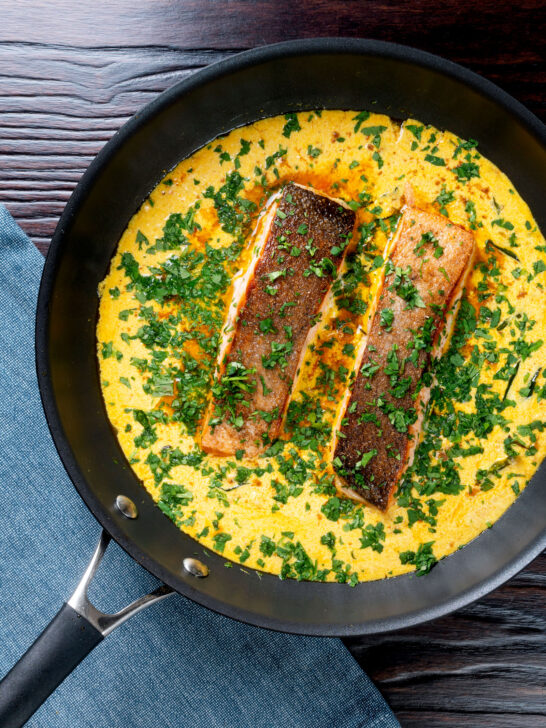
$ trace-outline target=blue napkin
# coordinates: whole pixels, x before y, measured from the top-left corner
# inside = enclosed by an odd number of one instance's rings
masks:
[[[211,612],[176,594],[132,618],[99,645],[28,722],[32,728],[284,728],[393,728],[400,726],[381,696],[340,640],[284,635],[240,624]],[[0,676],[6,673],[72,593],[98,540],[100,528],[73,488],[54,449],[39,399],[34,364],[34,314],[43,258],[0,204],[0,556]],[[102,611],[116,610],[134,598],[155,588],[159,583],[115,544],[111,544],[89,594]]]

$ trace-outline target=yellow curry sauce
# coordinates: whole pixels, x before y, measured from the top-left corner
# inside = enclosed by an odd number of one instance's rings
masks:
[[[97,332],[100,371],[107,412],[130,466],[163,511],[186,533],[233,561],[289,578],[355,583],[417,570],[418,575],[492,525],[516,499],[546,454],[546,322],[544,314],[546,244],[528,208],[507,177],[479,153],[476,144],[410,119],[401,126],[383,115],[343,111],[322,111],[276,116],[233,131],[187,158],[163,179],[128,224],[100,291],[100,315]],[[474,233],[478,251],[448,351],[433,365],[434,383],[417,454],[387,513],[338,495],[329,458],[332,427],[348,381],[358,341],[366,331],[368,313],[383,263],[382,252],[394,233],[408,182],[419,206],[433,208]],[[270,195],[286,181],[296,181],[346,201],[357,213],[357,231],[327,308],[301,366],[282,435],[263,456],[250,461],[241,452],[231,459],[207,455],[199,448],[200,425],[213,385],[217,352],[235,274],[248,266],[251,234],[257,215]]]

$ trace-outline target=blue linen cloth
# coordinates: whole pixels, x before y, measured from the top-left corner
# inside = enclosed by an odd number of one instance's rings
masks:
[[[28,722],[31,728],[371,728],[395,728],[399,725],[386,703],[340,640],[286,635],[244,625],[217,615],[176,594],[134,617],[102,642]],[[2,205],[0,209],[0,556],[0,675],[5,674],[69,597],[84,570],[101,530],[72,486],[55,451],[39,400],[34,361],[34,315],[43,258]],[[89,594],[100,610],[115,610],[158,585],[157,581],[112,542]]]

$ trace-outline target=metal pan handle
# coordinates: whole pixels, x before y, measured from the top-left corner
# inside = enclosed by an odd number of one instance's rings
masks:
[[[164,584],[151,593],[139,598],[117,613],[109,614],[100,611],[89,601],[87,590],[105,552],[111,537],[103,530],[97,548],[81,580],[71,598],[64,605],[42,633],[0,683],[0,727],[5,728],[20,728],[81,661],[111,632],[126,620],[144,608],[165,598],[174,592]]]

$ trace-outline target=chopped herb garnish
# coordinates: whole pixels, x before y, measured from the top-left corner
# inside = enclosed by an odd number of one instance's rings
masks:
[[[431,154],[426,154],[425,157],[425,161],[426,161],[435,166],[446,166],[445,161],[444,159],[438,156]]]
[[[427,574],[437,562],[432,550],[432,546],[434,545],[434,541],[430,541],[419,545],[417,552],[411,551],[403,552],[399,554],[400,562],[403,564],[411,564],[416,566],[416,575],[421,576]]]
[[[297,114],[293,113],[284,115],[286,122],[283,128],[282,135],[289,138],[293,132],[296,132],[301,130],[300,124],[298,120]]]

